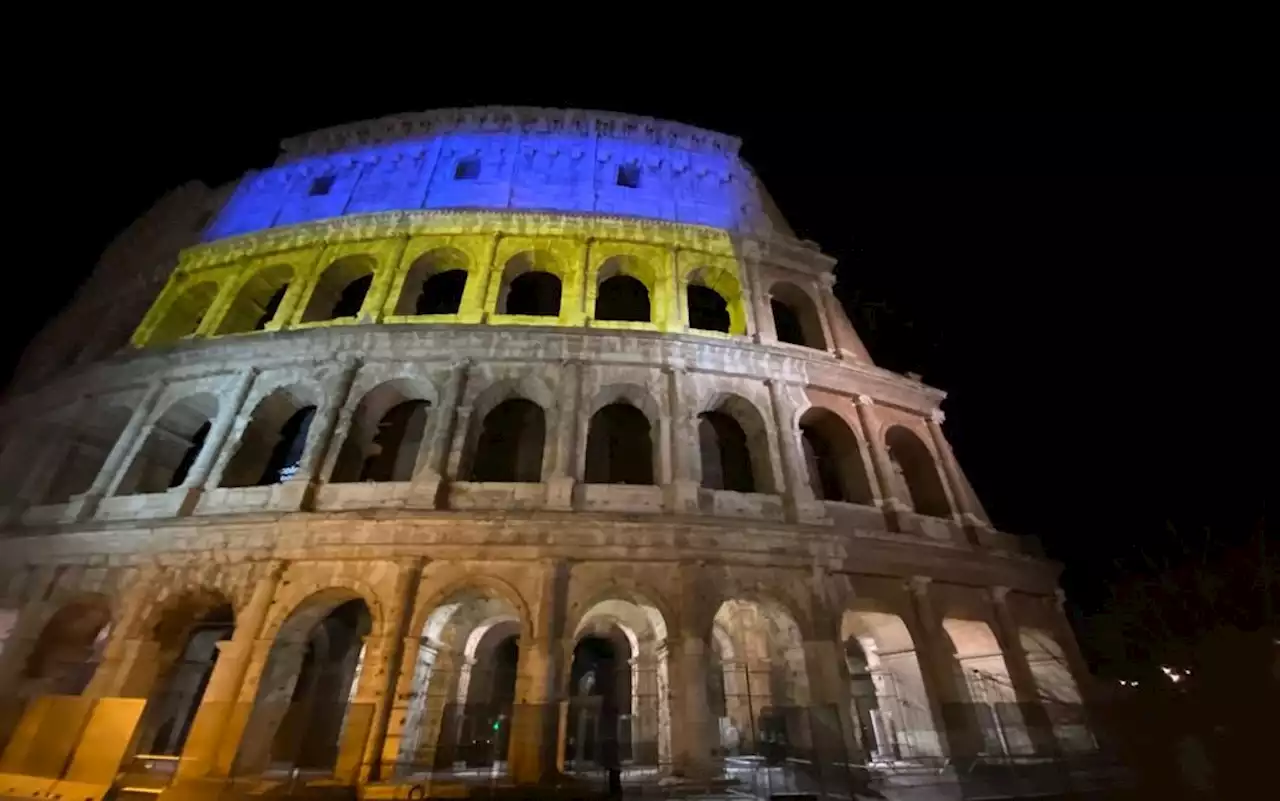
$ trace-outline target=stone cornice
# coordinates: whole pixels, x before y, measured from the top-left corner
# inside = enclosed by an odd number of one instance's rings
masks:
[[[434,135],[458,133],[539,134],[608,138],[733,156],[739,151],[740,140],[734,137],[679,123],[606,111],[490,106],[486,107],[443,109],[407,113],[331,127],[289,138],[281,142],[280,164],[309,156],[337,153],[349,149]]]
[[[350,215],[234,236],[192,246],[181,252],[179,264],[186,271],[224,264],[255,255],[286,251],[315,245],[429,234],[501,234],[511,236],[552,236],[574,238],[612,239],[672,245],[681,249],[726,255],[737,249],[745,257],[773,261],[817,275],[831,272],[836,259],[821,253],[814,245],[777,234],[766,237],[745,237],[714,227],[644,218],[583,213],[440,209],[392,211]]]

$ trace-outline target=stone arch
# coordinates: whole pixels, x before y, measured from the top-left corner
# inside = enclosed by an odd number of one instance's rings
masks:
[[[803,346],[824,351],[827,346],[817,302],[809,293],[792,283],[785,281],[779,281],[770,286],[769,292],[776,337],[779,342]]]
[[[66,421],[61,443],[55,440],[54,448],[61,445],[65,448],[47,483],[39,503],[48,504],[64,503],[90,489],[122,436],[132,416],[132,409],[113,403],[98,403],[74,420]]]
[[[347,434],[339,451],[331,479],[335,483],[362,481],[410,481],[416,473],[418,456],[427,431],[428,415],[436,400],[435,387],[425,379],[402,377],[383,382],[364,394],[352,415]]]
[[[395,315],[451,315],[459,312],[472,267],[471,259],[462,251],[453,247],[443,246],[428,250],[415,259],[406,273],[394,311]]]
[[[469,760],[492,764],[506,758],[520,644],[530,634],[532,623],[526,603],[515,588],[494,576],[476,575],[460,577],[432,592],[415,610],[411,630],[420,634],[417,653],[406,654],[406,673],[411,676],[408,703],[398,737],[397,762],[401,774],[451,768],[465,744],[483,743],[480,753],[472,753]]]
[[[801,625],[787,607],[776,601],[758,596],[752,599],[732,597],[725,599],[716,611],[709,636],[718,658],[723,675],[723,702],[713,698],[712,707],[726,710],[720,722],[721,746],[729,754],[756,754],[780,757],[808,755],[813,746],[806,714],[811,701]]]
[[[736,335],[743,335],[747,332],[741,283],[731,271],[720,267],[700,266],[688,272],[685,282],[686,315],[690,329],[714,331]]]
[[[330,263],[314,280],[301,321],[305,323],[358,317],[375,277],[378,262],[372,256],[360,254],[341,257]]]
[[[549,251],[527,250],[514,255],[506,261],[502,270],[495,312],[499,314],[559,318],[562,309],[565,279],[563,266]]]
[[[633,255],[619,254],[608,258],[596,268],[593,306],[593,319],[604,321],[653,322],[653,311],[659,300],[657,274],[650,264]]]
[[[149,337],[149,345],[164,345],[189,337],[196,333],[219,293],[219,284],[210,280],[204,280],[182,288],[169,304]]]
[[[217,417],[219,406],[216,396],[210,393],[199,393],[174,400],[152,424],[145,439],[134,455],[132,461],[115,489],[115,495],[125,495],[163,492],[184,485],[190,469],[203,449],[208,433]]]
[[[655,465],[658,460],[659,442],[653,427],[653,418],[635,405],[620,398],[596,409],[590,417],[585,452],[584,481],[590,483],[651,485],[655,483]]]
[[[124,678],[121,694],[147,698],[134,746],[140,754],[178,755],[185,743],[216,661],[220,643],[230,639],[236,623],[233,604],[218,590],[201,586],[167,596],[142,619],[142,639],[154,649],[154,658],[136,661],[131,675]]]
[[[890,460],[895,469],[899,491],[905,494],[905,499],[918,514],[939,517],[950,517],[951,511],[933,453],[914,432],[902,425],[893,425],[885,432],[885,443]]]
[[[870,505],[874,503],[870,481],[865,469],[860,441],[844,418],[831,410],[820,406],[812,406],[800,416],[798,427],[810,485],[816,499]]]
[[[946,616],[941,623],[952,658],[953,679],[958,697],[964,705],[965,714],[956,716],[959,728],[980,744],[981,749],[989,753],[1004,754],[1030,750],[1030,739],[1017,710],[1017,700],[1009,670],[998,639],[991,625],[984,620]]]
[[[1018,626],[1019,645],[1025,655],[1039,701],[1045,709],[1054,736],[1062,750],[1069,752],[1085,752],[1096,750],[1097,744],[1090,729],[1081,692],[1064,649],[1048,629],[1029,626]]]
[[[706,489],[750,492],[773,493],[775,488],[766,418],[755,405],[740,395],[722,393],[703,406],[699,414],[697,428],[701,470],[700,477],[701,485]]]
[[[885,605],[860,600],[842,614],[840,637],[850,679],[851,715],[857,737],[865,753],[876,759],[893,759],[941,755],[942,749],[913,635],[900,615]]]
[[[549,389],[531,376],[519,381],[499,381],[482,392],[473,405],[471,427],[460,473],[472,481],[540,482],[546,461],[545,454],[548,444],[546,413],[553,402]]]
[[[79,695],[87,688],[101,660],[111,633],[113,613],[108,597],[97,593],[84,593],[70,598],[55,610],[44,624],[31,650],[27,655],[20,677],[18,694],[23,697],[34,697],[42,695]]]
[[[224,487],[263,486],[288,480],[306,455],[310,426],[322,397],[313,387],[302,384],[293,384],[274,388],[260,399],[243,428],[240,439],[222,474],[220,485]]]
[[[243,278],[217,327],[217,334],[221,335],[252,332],[266,329],[275,321],[284,298],[294,278],[294,270],[289,264],[276,264],[252,271]]]
[[[383,634],[381,612],[373,595],[359,582],[344,578],[342,585],[306,588],[313,590],[267,627],[262,639],[271,642],[270,651],[258,682],[252,709],[236,758],[237,771],[258,772],[268,764],[286,764],[299,769],[335,769],[341,751],[353,745],[362,746],[367,732],[352,717],[351,700],[361,673],[365,638],[371,634]],[[289,595],[296,597],[306,591],[301,589]]]

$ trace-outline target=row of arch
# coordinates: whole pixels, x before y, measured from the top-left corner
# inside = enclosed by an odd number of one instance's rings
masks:
[[[608,759],[643,765],[671,764],[677,727],[692,725],[677,700],[690,694],[691,680],[701,683],[719,754],[809,757],[819,749],[891,760],[939,756],[945,734],[953,750],[993,754],[1026,753],[1040,747],[1028,738],[1027,721],[1013,716],[1026,695],[1014,691],[1013,672],[991,623],[977,618],[943,618],[934,643],[921,643],[922,630],[878,601],[858,602],[840,614],[836,674],[815,663],[829,657],[814,634],[783,602],[762,594],[725,597],[700,635],[708,656],[698,677],[668,659],[681,645],[670,613],[659,597],[625,583],[568,611],[564,627],[564,667],[550,700],[568,704],[560,735],[569,769],[593,769]],[[530,609],[510,584],[481,577],[444,589],[419,606],[410,628],[417,648],[400,656],[396,701],[382,758],[396,777],[467,767],[503,766],[510,748],[518,676],[527,674],[523,651],[532,642]],[[386,634],[380,605],[355,588],[329,587],[307,596],[267,627],[263,637],[273,644],[261,672],[238,749],[238,770],[248,774],[272,768],[333,769],[350,739],[367,735],[367,708],[367,638]],[[142,637],[158,645],[151,684],[115,681],[149,698],[135,745],[140,754],[181,755],[219,656],[218,643],[234,637],[237,622],[234,607],[215,591],[180,595],[150,617]],[[94,596],[66,605],[44,626],[19,675],[19,695],[78,694],[88,689],[113,630],[106,598]],[[1082,701],[1060,645],[1046,628],[1018,626],[1013,646],[1029,668],[1040,704],[1078,706]],[[1052,732],[1066,747],[1088,747],[1088,731],[1063,726]],[[814,731],[812,711],[832,702],[840,698],[830,731]],[[833,674],[840,685],[835,695],[822,683]]]
[[[299,278],[292,266],[279,264],[259,268],[239,282],[219,319],[206,325],[206,316],[213,311],[223,287],[215,280],[198,281],[169,298],[146,344],[165,344],[203,332],[212,336],[272,330],[290,325],[374,318],[456,321],[467,303],[476,308],[489,303],[483,288],[484,276],[467,254],[455,247],[438,247],[421,254],[408,265],[396,296],[377,309],[368,308],[377,277],[378,261],[368,254],[338,257],[320,271],[299,315],[285,306],[292,286]],[[588,317],[597,322],[657,324],[664,319],[669,287],[661,278],[661,272],[634,255],[610,255],[593,271],[594,287],[588,294]],[[557,257],[547,251],[529,250],[512,255],[501,267],[500,282],[490,314],[559,320],[566,297],[568,270]],[[691,330],[735,334],[746,334],[743,292],[737,277],[725,268],[699,267],[688,273],[682,283],[684,326]],[[828,345],[815,299],[794,283],[779,281],[768,289],[777,341],[824,350]]]
[[[326,480],[331,483],[411,481],[426,466],[424,452],[437,397],[431,386],[410,378],[388,380],[365,393],[356,405]],[[455,478],[470,482],[535,483],[544,481],[548,464],[548,413],[555,400],[501,381],[477,399]],[[661,485],[660,412],[648,392],[636,386],[620,385],[601,390],[590,410],[578,473],[585,484]],[[765,417],[753,403],[739,395],[721,395],[708,402],[691,420],[696,442],[696,476],[703,489],[744,493],[780,494]],[[256,403],[217,482],[224,487],[263,486],[287,481],[296,473],[310,442],[311,428],[322,398],[307,385],[279,386]],[[215,396],[205,392],[169,404],[151,426],[114,487],[114,495],[154,494],[186,485],[196,461],[212,462],[215,454],[204,452],[221,404]],[[874,505],[874,472],[862,442],[846,419],[826,406],[812,406],[800,415],[795,429],[808,486],[815,500]],[[909,427],[892,424],[882,433],[896,495],[921,515],[948,518],[953,512],[932,451]],[[129,421],[130,410],[112,406],[71,443],[40,502],[59,503],[88,490]]]

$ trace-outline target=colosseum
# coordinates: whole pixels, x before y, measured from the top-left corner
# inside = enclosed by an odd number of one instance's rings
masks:
[[[191,183],[171,192],[113,242],[71,304],[31,343],[0,406],[0,590],[0,793],[25,797],[217,792],[339,786],[382,797],[461,794],[478,782],[508,786],[607,778],[629,784],[736,783],[748,793],[831,783],[833,775],[938,775],[987,761],[1062,757],[1097,747],[1083,714],[1089,676],[1062,609],[1057,570],[1032,540],[994,529],[946,439],[941,391],[875,365],[833,292],[835,260],[794,234],[729,136],[660,120],[593,111],[479,108],[416,113],[327,129],[284,141],[277,163],[218,190]]]

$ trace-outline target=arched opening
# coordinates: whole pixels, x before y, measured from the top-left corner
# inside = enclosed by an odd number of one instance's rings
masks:
[[[293,269],[287,265],[275,265],[257,271],[243,283],[219,324],[217,333],[222,335],[264,330],[276,317],[293,277]]]
[[[302,322],[315,322],[354,317],[358,316],[373,280],[376,263],[368,256],[351,256],[339,259],[328,266],[315,282]]]
[[[818,311],[811,297],[797,286],[786,282],[780,282],[771,287],[771,305],[777,341],[823,350],[827,347]]]
[[[1072,673],[1064,650],[1052,635],[1044,629],[1020,627],[1018,631],[1019,640],[1026,657],[1040,702],[1044,706],[1056,740],[1065,752],[1088,752],[1096,749],[1097,745],[1089,728],[1081,693]]]
[[[639,280],[631,276],[618,274],[600,281],[596,302],[595,319],[606,321],[624,321],[651,322],[650,295],[648,287]]]
[[[893,426],[887,431],[885,440],[891,464],[894,468],[898,490],[917,513],[930,516],[947,518],[952,514],[931,450],[913,433],[903,426]]]
[[[631,730],[629,725],[632,691],[632,678],[630,669],[631,649],[623,632],[616,625],[596,630],[579,638],[575,644],[570,672],[568,726],[564,745],[566,769],[576,772],[604,768],[615,768],[631,758]]]
[[[180,604],[161,619],[151,635],[162,649],[158,659],[161,677],[150,694],[140,725],[136,748],[139,754],[176,756],[181,753],[218,657],[220,643],[230,639],[234,629],[234,613],[229,603],[223,602],[193,610]]]
[[[311,394],[302,387],[278,388],[259,403],[243,433],[239,445],[224,469],[220,486],[227,487],[265,486],[289,480],[296,473],[306,449],[310,426],[317,408],[310,400]]]
[[[670,684],[666,649],[667,625],[661,612],[642,599],[607,598],[592,605],[583,613],[574,632],[575,647],[566,690],[569,703],[563,746],[571,770],[589,771],[626,765],[633,769],[669,764],[671,756]]]
[[[653,446],[649,419],[639,409],[625,402],[616,402],[600,408],[592,417],[590,422],[586,453],[585,479],[587,483],[620,484],[654,484]]]
[[[21,677],[20,696],[30,698],[46,695],[79,695],[87,688],[100,662],[111,631],[111,611],[105,598],[95,595],[73,601],[60,608],[45,625],[27,658]]]
[[[740,312],[741,288],[736,278],[726,270],[703,267],[690,272],[686,284],[686,299],[689,327],[693,329],[738,334],[745,334],[745,323]]]
[[[203,281],[187,288],[173,301],[151,335],[149,344],[156,345],[174,342],[192,335],[197,331],[218,293],[218,285],[210,281]]]
[[[772,492],[773,488],[766,429],[763,421],[753,406],[741,398],[731,397],[698,416],[698,442],[701,466],[701,486],[707,489],[749,493],[756,492]]]
[[[895,613],[869,608],[845,611],[842,620],[841,637],[850,678],[851,718],[857,739],[864,753],[871,759],[889,761],[920,756],[939,756],[942,752],[913,639],[902,618]]]
[[[784,763],[789,759],[810,759],[812,755],[809,684],[803,649],[803,638],[793,616],[776,604],[737,599],[722,602],[714,618],[711,645],[722,672],[723,700],[717,698],[712,706],[725,710],[719,721],[720,746],[724,753],[732,756],[751,755],[763,757],[774,763]]]
[[[75,428],[63,435],[67,438],[60,444],[56,439],[51,447],[65,447],[64,452],[54,471],[40,502],[44,504],[60,504],[88,491],[105,464],[108,457],[123,433],[132,415],[132,410],[121,406],[111,406],[91,411],[75,421]]]
[[[1000,646],[990,625],[983,620],[948,618],[943,619],[943,627],[952,656],[953,679],[961,706],[952,717],[951,725],[959,736],[971,738],[981,752],[999,755],[1034,751],[1020,712],[1009,671]]]
[[[397,302],[395,315],[445,315],[458,313],[468,278],[469,260],[462,251],[448,247],[434,249],[418,257],[408,271]]]
[[[370,481],[378,482],[407,481],[413,478],[424,439],[433,393],[430,387],[406,379],[399,379],[380,385],[365,395],[353,415],[348,433],[340,450],[331,481],[335,483]]]
[[[554,271],[554,261],[549,255],[538,252],[525,252],[512,257],[504,266],[502,283],[499,293],[497,308],[498,314],[551,317],[558,317],[560,313],[562,290],[562,280]]]
[[[811,408],[800,419],[801,443],[812,491],[818,500],[844,502],[869,505],[874,502],[861,454],[860,444],[856,436],[842,418],[827,409]]]
[[[296,770],[323,774],[333,771],[350,728],[352,740],[362,740],[365,733],[351,723],[368,717],[369,710],[354,711],[352,707],[364,652],[364,640],[372,628],[372,617],[365,600],[323,591],[307,600],[286,620],[275,638],[261,677],[248,723],[236,757],[236,770],[245,775],[277,770],[284,774]]]
[[[153,425],[115,491],[116,495],[156,493],[181,486],[202,449],[218,409],[217,399],[208,393],[176,401]]]
[[[531,401],[521,398],[510,398],[497,405],[484,417],[476,442],[470,480],[477,482],[541,482],[542,466],[546,427],[543,409]]]
[[[397,770],[402,777],[428,772],[439,775],[461,764],[465,769],[485,768],[502,773],[510,746],[510,726],[513,709],[522,624],[520,612],[509,599],[487,589],[473,588],[451,594],[434,607],[423,626],[414,663],[412,688],[399,739]]]

